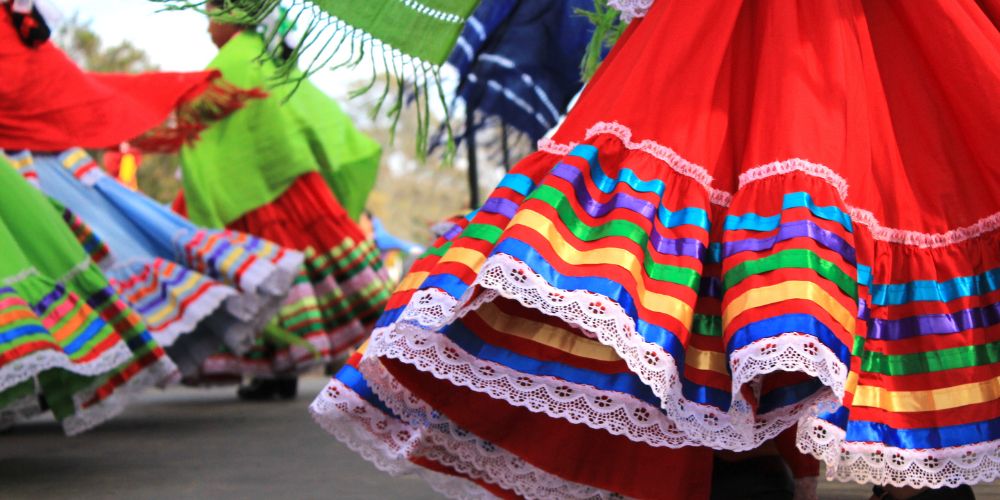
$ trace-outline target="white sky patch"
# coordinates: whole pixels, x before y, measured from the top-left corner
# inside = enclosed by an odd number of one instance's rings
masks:
[[[89,23],[91,27],[101,38],[106,47],[127,40],[147,53],[151,61],[165,71],[195,71],[203,69],[218,52],[207,33],[208,21],[204,15],[194,11],[163,11],[162,6],[156,3],[142,0],[48,0],[60,13],[65,20],[75,15],[84,23]],[[362,67],[354,70],[320,71],[311,78],[314,83],[330,95],[338,97],[346,96],[351,83],[368,78],[371,68]]]

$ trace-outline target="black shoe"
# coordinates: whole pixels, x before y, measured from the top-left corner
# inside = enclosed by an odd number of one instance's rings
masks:
[[[253,378],[249,385],[239,386],[237,394],[240,399],[246,401],[261,401],[274,399],[278,392],[278,381],[273,379]]]
[[[948,488],[928,489],[920,493],[909,498],[909,500],[975,500],[975,495],[972,489],[969,485],[964,485],[954,488]],[[892,500],[895,498],[881,486],[873,486],[873,496],[880,500]]]
[[[295,399],[297,395],[297,378],[283,378],[275,380],[277,394],[280,399],[287,400]]]

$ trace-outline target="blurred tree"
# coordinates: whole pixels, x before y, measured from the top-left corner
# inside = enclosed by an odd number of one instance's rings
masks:
[[[72,59],[81,67],[89,71],[102,72],[117,72],[132,73],[156,70],[160,68],[151,61],[145,52],[128,41],[106,47],[100,37],[91,27],[90,23],[82,21],[75,15],[65,22],[53,37],[54,42]],[[140,190],[161,202],[170,202],[179,190],[181,183],[176,174],[178,163],[177,155],[169,154],[144,155],[142,164],[138,171],[138,182]],[[102,152],[90,151],[97,161],[102,161]]]

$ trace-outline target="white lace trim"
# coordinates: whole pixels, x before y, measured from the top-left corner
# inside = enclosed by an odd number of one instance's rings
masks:
[[[682,397],[676,361],[658,346],[644,341],[635,330],[634,322],[613,300],[587,291],[566,291],[553,288],[525,264],[503,253],[491,256],[482,267],[475,283],[459,302],[436,290],[425,290],[415,295],[397,323],[375,330],[365,357],[384,356],[403,361],[440,378],[525,408],[656,446],[674,447],[692,445],[740,451],[754,448],[817,409],[815,405],[829,403],[842,394],[846,369],[826,347],[804,335],[786,334],[754,343],[733,354],[733,403],[728,413],[686,400]],[[666,416],[629,395],[574,384],[552,377],[530,376],[467,354],[435,330],[495,298],[498,294],[577,326],[613,349],[660,400]],[[821,391],[808,400],[766,415],[766,420],[755,416],[738,389],[748,383],[755,387],[760,376],[777,370],[805,372],[817,377],[834,390]],[[478,286],[489,290],[472,301],[470,293]]]
[[[0,367],[0,391],[6,390],[33,377],[42,372],[52,369],[61,369],[84,376],[95,376],[110,372],[132,357],[132,353],[124,342],[119,341],[111,348],[93,360],[83,363],[74,362],[71,358],[62,351],[46,350],[33,353],[24,357],[18,358]]]
[[[640,18],[645,16],[655,0],[608,0],[608,6],[621,11],[623,21],[628,22],[636,18]]]
[[[173,362],[165,357],[160,359],[152,365],[146,367],[121,386],[117,387],[110,396],[91,406],[83,409],[82,404],[93,397],[93,389],[88,391],[75,394],[73,398],[76,406],[74,414],[61,421],[65,432],[69,436],[76,435],[88,430],[120,414],[131,401],[142,391],[153,386],[165,386],[179,380],[179,373]]]
[[[944,233],[926,233],[882,226],[871,212],[857,207],[848,207],[851,217],[855,222],[868,226],[874,240],[914,246],[922,248],[939,248],[977,238],[1000,229],[1000,211],[982,219],[971,225],[950,230]]]
[[[530,410],[618,435],[653,446],[679,447],[689,444],[687,438],[662,412],[630,396],[551,378],[526,375],[499,364],[481,360],[464,352],[441,335],[412,324],[402,323],[376,330],[369,345],[368,353],[402,361],[450,382]]]
[[[597,122],[586,131],[585,138],[589,140],[599,135],[611,135],[617,138],[627,149],[641,151],[663,162],[680,175],[690,178],[700,185],[708,192],[713,203],[726,206],[730,205],[732,194],[712,188],[713,177],[704,167],[684,159],[672,149],[649,139],[636,142],[632,141],[632,132],[630,128],[617,122]],[[566,155],[578,144],[560,145],[548,139],[539,141],[539,149],[553,154]]]
[[[806,418],[800,422],[797,437],[797,446],[801,452],[815,456],[827,464],[827,479],[840,481],[923,488],[957,487],[961,485],[993,481],[1000,477],[1000,439],[971,445],[936,449],[911,450],[887,446],[879,443],[857,442],[846,442],[844,431],[836,426],[819,418]]]
[[[393,476],[411,473],[420,476],[436,491],[449,498],[493,498],[490,494],[474,483],[461,478],[450,476],[416,466],[406,458],[416,449],[421,437],[420,431],[390,417],[371,407],[338,380],[333,379],[311,404],[309,410],[317,424],[377,468]]]
[[[857,223],[868,227],[874,240],[926,248],[938,248],[966,241],[1000,229],[1000,212],[989,215],[970,225],[950,230],[943,233],[930,233],[904,229],[887,227],[881,224],[871,211],[847,204],[849,189],[847,180],[825,165],[798,158],[774,162],[749,169],[739,176],[739,188],[742,189],[754,182],[776,176],[799,172],[821,179],[831,185],[843,200],[851,218]],[[602,134],[616,136],[627,149],[642,151],[662,161],[679,174],[693,179],[706,190],[712,204],[728,207],[734,194],[712,187],[713,178],[705,168],[685,159],[670,148],[649,139],[634,143],[630,128],[617,122],[596,122],[586,133],[586,141]],[[546,138],[538,142],[538,150],[561,156],[567,155],[577,143],[560,144]],[[642,3],[647,0],[635,0],[634,3]],[[631,0],[618,0],[625,3]]]
[[[565,480],[527,463],[519,457],[458,427],[443,415],[435,411],[424,401],[414,395],[395,379],[376,358],[367,357],[363,363],[363,373],[375,393],[394,413],[410,418],[409,422],[423,430],[424,442],[433,445],[430,449],[425,446],[420,453],[469,476],[495,484],[524,498],[536,498],[587,499],[612,497],[613,493],[585,485]]]
[[[804,173],[822,179],[836,189],[840,197],[845,201],[848,196],[848,183],[844,178],[828,167],[799,158],[777,161],[750,169],[739,175],[739,186],[740,190],[750,183],[772,177],[797,172]]]
[[[733,379],[732,390],[734,397],[733,406],[746,407],[746,413],[750,410],[739,388],[750,383],[755,392],[759,389],[759,377],[779,371],[790,372],[802,372],[818,379],[826,387],[806,401],[799,403],[796,407],[806,406],[833,410],[837,408],[844,395],[844,387],[849,368],[841,362],[833,352],[813,336],[796,332],[788,332],[755,342],[733,352],[729,356],[729,364]],[[800,414],[796,409],[793,414]]]

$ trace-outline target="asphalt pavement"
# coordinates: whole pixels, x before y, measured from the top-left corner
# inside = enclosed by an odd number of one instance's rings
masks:
[[[306,408],[325,383],[326,377],[310,376],[301,379],[298,399],[285,402],[246,403],[236,400],[234,387],[199,389],[175,387],[162,391],[147,391],[119,417],[79,436],[68,438],[50,417],[37,419],[0,433],[0,499],[239,499],[432,499],[441,498],[422,481],[411,477],[393,478],[379,471],[314,424]],[[867,499],[871,491],[865,486],[822,482],[819,498],[832,500]],[[979,499],[1000,498],[1000,485],[976,486]]]

